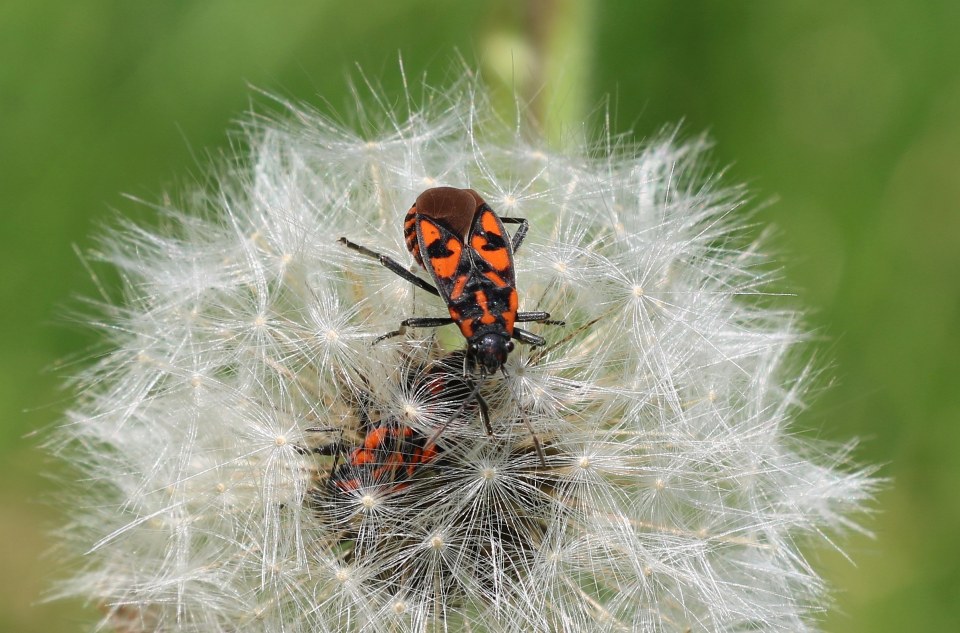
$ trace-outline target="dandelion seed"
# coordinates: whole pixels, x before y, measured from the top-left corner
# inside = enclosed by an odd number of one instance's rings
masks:
[[[188,207],[162,209],[172,228],[156,232],[125,225],[106,238],[100,250],[124,280],[123,297],[99,319],[109,350],[76,380],[82,393],[50,447],[81,472],[69,495],[72,521],[57,536],[80,563],[55,595],[80,597],[103,607],[102,630],[220,632],[409,631],[810,631],[827,601],[826,587],[803,553],[855,529],[876,484],[868,471],[850,465],[851,446],[817,446],[793,435],[788,424],[805,401],[815,372],[797,352],[804,338],[797,316],[764,294],[771,280],[765,258],[743,230],[742,192],[703,175],[701,139],[684,144],[672,138],[600,151],[586,145],[548,153],[486,114],[492,111],[474,83],[413,110],[377,112],[385,127],[363,136],[294,105],[281,121],[257,119],[247,127],[250,154],[246,166],[221,175],[218,190],[195,192]],[[488,437],[463,366],[462,340],[420,329],[371,345],[409,315],[443,316],[445,304],[336,242],[351,235],[408,265],[400,223],[421,190],[439,186],[470,187],[530,222],[529,236],[516,256],[520,310],[547,311],[565,327],[530,326],[547,344],[513,350],[502,375],[491,376],[479,386],[494,433]],[[541,464],[529,428],[541,439],[546,464]]]

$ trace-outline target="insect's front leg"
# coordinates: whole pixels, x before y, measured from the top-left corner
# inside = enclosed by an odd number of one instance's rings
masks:
[[[376,259],[385,267],[412,284],[436,296],[440,296],[439,291],[431,284],[412,273],[397,261],[390,257],[353,242],[344,237],[340,237],[338,242],[351,249],[371,258]]]
[[[523,343],[536,347],[542,346],[546,344],[546,340],[544,338],[522,329],[515,327],[513,331],[512,338],[513,338]]]
[[[532,311],[528,312],[518,312],[514,322],[537,322],[550,325],[565,325],[565,322],[560,320],[550,320],[550,313],[543,311]],[[536,347],[544,345],[546,341],[541,337],[525,330],[515,327],[512,337],[519,341]]]
[[[401,322],[398,329],[379,336],[373,343],[375,345],[381,341],[386,339],[405,334],[407,327],[419,328],[424,327],[439,327],[450,324],[454,322],[451,317],[416,317],[409,318]]]

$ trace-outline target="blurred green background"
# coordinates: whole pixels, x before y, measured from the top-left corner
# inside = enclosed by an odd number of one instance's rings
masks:
[[[956,0],[811,2],[608,1],[366,2],[208,0],[204,2],[9,0],[0,6],[0,217],[3,238],[0,406],[0,631],[52,633],[82,629],[94,616],[78,604],[34,605],[53,573],[51,561],[38,561],[64,518],[42,502],[53,486],[41,474],[54,469],[28,433],[55,423],[68,397],[59,388],[65,374],[51,369],[82,358],[92,339],[63,315],[96,290],[72,249],[90,247],[101,223],[120,213],[149,220],[149,213],[120,194],[154,200],[203,174],[209,156],[228,150],[228,131],[258,101],[250,86],[350,112],[346,78],[358,63],[388,91],[399,96],[398,50],[411,76],[426,72],[436,86],[455,80],[456,51],[499,87],[547,85],[532,102],[551,137],[594,110],[608,94],[614,128],[646,137],[679,120],[690,135],[707,130],[717,143],[716,164],[731,165],[730,179],[748,181],[760,201],[776,199],[760,216],[780,229],[775,240],[788,289],[796,292],[835,367],[836,384],[805,413],[802,425],[829,439],[866,438],[857,458],[876,464],[894,481],[879,497],[875,541],[860,537],[847,544],[855,565],[834,554],[819,555],[818,562],[839,590],[837,608],[824,621],[827,631],[960,631],[960,292],[960,4]]]

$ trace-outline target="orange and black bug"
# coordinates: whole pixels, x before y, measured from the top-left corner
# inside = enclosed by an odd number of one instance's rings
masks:
[[[416,286],[445,300],[450,317],[414,317],[402,321],[399,329],[382,336],[378,340],[403,333],[407,327],[436,327],[456,323],[467,342],[464,371],[472,366],[478,370],[481,378],[502,370],[508,355],[514,348],[512,339],[535,346],[545,345],[543,338],[514,325],[519,322],[541,322],[557,324],[546,311],[519,312],[514,263],[514,254],[521,244],[528,229],[527,220],[520,218],[500,218],[476,191],[449,187],[430,188],[419,195],[404,219],[404,234],[407,247],[418,263],[432,275],[435,286],[414,275],[393,259],[342,238],[340,242],[350,248],[378,260],[383,265]],[[512,239],[504,229],[504,222],[520,224]],[[471,396],[479,402],[483,418],[486,408],[476,388]],[[543,452],[534,434],[537,451],[543,461]],[[492,434],[488,420],[484,419],[488,434]]]
[[[410,426],[390,421],[371,429],[365,436],[362,444],[349,450],[343,464],[334,465],[329,478],[329,484],[333,490],[345,493],[373,486],[390,494],[404,489],[419,467],[435,460],[439,453],[438,447]]]
[[[359,445],[350,447],[338,441],[316,449],[311,452],[336,456],[327,481],[331,492],[347,493],[374,488],[387,493],[397,492],[406,488],[410,479],[425,465],[433,463],[442,452],[433,438],[429,438],[396,416],[383,416],[367,393],[358,393],[354,402],[363,438]],[[406,389],[420,400],[425,409],[432,410],[434,415],[444,415],[455,410],[454,416],[459,415],[472,401],[471,388],[466,379],[457,374],[462,362],[463,352],[454,352],[425,365],[420,365],[406,372],[405,383]],[[312,432],[326,432],[334,429],[312,428]]]

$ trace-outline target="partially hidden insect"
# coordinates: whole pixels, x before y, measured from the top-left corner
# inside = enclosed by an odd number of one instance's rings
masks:
[[[374,487],[388,493],[403,490],[422,465],[428,464],[437,458],[439,450],[436,445],[410,426],[392,420],[368,430],[362,444],[349,450],[343,463],[334,466],[329,477],[330,488],[338,492],[347,493],[364,488]]]
[[[482,379],[499,371],[505,374],[504,368],[508,355],[514,348],[513,339],[534,346],[544,346],[545,339],[514,325],[521,322],[563,323],[550,320],[550,314],[542,311],[520,312],[513,256],[522,243],[529,226],[525,218],[500,218],[475,190],[449,187],[430,188],[420,194],[404,219],[404,235],[407,248],[421,266],[431,274],[435,286],[412,273],[394,259],[340,237],[340,243],[367,256],[377,259],[382,265],[416,286],[443,299],[447,305],[450,317],[416,317],[403,320],[399,329],[381,336],[378,340],[404,333],[407,327],[436,327],[456,323],[467,342],[463,373],[476,369]],[[493,434],[477,384],[470,397],[477,399],[488,435]],[[542,446],[525,417],[541,462],[545,463]],[[520,224],[512,239],[505,231],[504,222]]]
[[[372,401],[368,393],[355,394],[354,406],[363,440],[357,446],[346,446],[341,442],[333,442],[310,452],[336,456],[327,480],[329,492],[337,494],[374,489],[383,493],[393,493],[405,489],[412,478],[426,466],[434,462],[442,452],[435,442],[397,415],[384,415]],[[427,417],[453,413],[458,415],[471,404],[471,388],[466,380],[458,375],[457,368],[461,365],[463,352],[454,352],[424,365],[419,365],[404,372],[405,388],[427,413]],[[315,428],[309,430],[325,432],[333,429]]]

